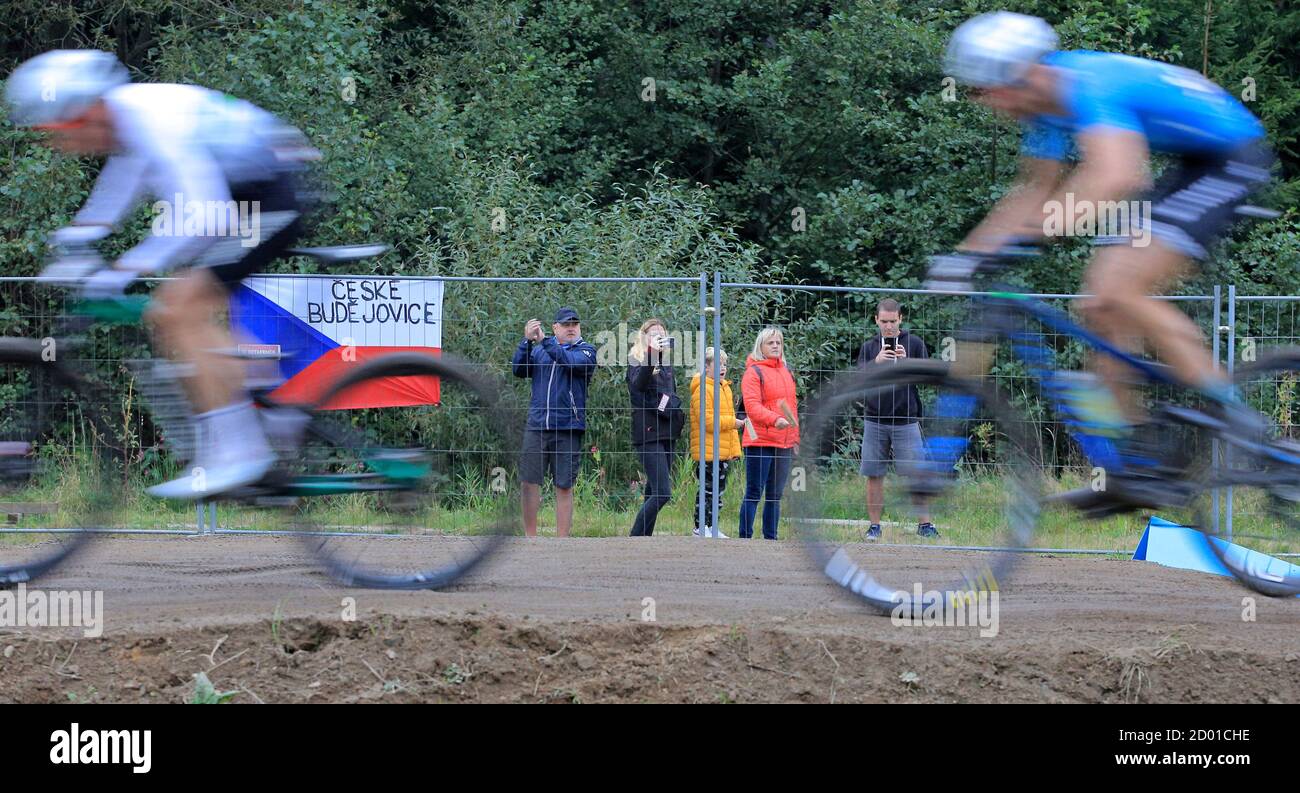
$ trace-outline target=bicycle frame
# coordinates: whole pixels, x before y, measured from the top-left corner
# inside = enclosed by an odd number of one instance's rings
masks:
[[[1063,312],[1027,295],[1006,291],[993,291],[985,295],[976,295],[973,302],[1027,316],[1053,331],[1081,342],[1092,351],[1102,353],[1138,372],[1151,384],[1188,388],[1186,384],[1174,376],[1170,367],[1137,357],[1076,323]],[[1030,334],[1022,332],[1007,333],[1013,352],[1052,399],[1054,411],[1063,416],[1070,433],[1080,445],[1089,461],[1104,468],[1121,465],[1118,451],[1109,439],[1086,433],[1090,426],[1072,415],[1072,411],[1058,398],[1065,389],[1057,381],[1058,370],[1054,367],[1054,352],[1032,339]],[[1300,466],[1300,458],[1269,444],[1225,436],[1224,440],[1252,453],[1260,454],[1282,463]],[[1202,414],[1202,424],[1215,427],[1220,422],[1211,416]]]
[[[277,487],[267,495],[315,496],[402,490],[415,486],[431,471],[428,464],[406,459],[386,457],[384,449],[367,449],[362,456],[368,471],[332,474],[312,474],[297,476]],[[146,296],[138,295],[108,299],[80,300],[72,306],[69,313],[74,316],[86,317],[103,324],[131,326],[141,324],[152,300]],[[305,431],[337,445],[344,444],[312,420]],[[277,408],[296,407],[278,403],[268,398],[265,393],[254,393],[254,401],[260,408]]]

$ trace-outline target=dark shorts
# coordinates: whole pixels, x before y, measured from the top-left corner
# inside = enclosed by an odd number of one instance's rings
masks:
[[[571,489],[575,484],[581,463],[583,435],[583,430],[535,430],[529,429],[525,431],[519,467],[521,481],[541,485],[549,471],[557,489]]]
[[[197,259],[194,266],[209,270],[228,291],[233,291],[243,279],[255,273],[264,271],[271,262],[278,258],[302,236],[301,210],[297,198],[296,181],[290,174],[284,174],[265,181],[231,185],[232,199],[241,206],[248,206],[248,216],[253,219],[255,208],[256,227],[220,238]]]
[[[1238,219],[1237,208],[1246,204],[1248,196],[1267,183],[1271,166],[1275,158],[1268,145],[1261,140],[1251,143],[1224,157],[1183,156],[1176,165],[1167,170],[1149,192],[1140,198],[1150,202],[1149,212],[1145,203],[1133,225],[1138,232],[1124,237],[1097,237],[1097,244],[1138,244],[1143,237],[1156,237],[1164,244],[1191,258],[1205,259],[1209,248]]]

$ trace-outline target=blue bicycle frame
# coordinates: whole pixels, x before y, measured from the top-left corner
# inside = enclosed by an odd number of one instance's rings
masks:
[[[1015,357],[1023,363],[1051,400],[1053,408],[1092,464],[1109,470],[1120,470],[1125,464],[1154,465],[1160,461],[1123,455],[1112,437],[1094,432],[1100,428],[1079,415],[1064,398],[1074,386],[1066,380],[1055,366],[1055,352],[1043,344],[1034,334],[1019,331],[1006,334]],[[1026,295],[1000,291],[974,296],[974,302],[996,308],[1007,309],[1031,318],[1052,331],[1078,340],[1091,350],[1103,353],[1139,372],[1151,383],[1187,387],[1165,366],[1137,357],[1075,323],[1064,313]],[[925,439],[932,473],[942,474],[951,472],[965,451],[968,439],[963,435],[936,435]],[[976,408],[976,396],[944,393],[935,405],[935,418],[953,420],[956,426],[972,417]],[[1237,439],[1237,443],[1247,450],[1292,465],[1300,464],[1300,459],[1273,446]]]

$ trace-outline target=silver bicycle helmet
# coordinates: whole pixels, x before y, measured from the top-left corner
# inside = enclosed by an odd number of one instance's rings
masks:
[[[1059,40],[1052,27],[1041,18],[1010,12],[991,12],[969,19],[955,30],[946,51],[944,71],[964,84],[984,88],[1014,85],[1021,81],[1030,67],[1047,54],[1056,50]]]
[[[5,84],[5,98],[10,110],[10,118],[17,126],[38,126],[62,123],[74,120],[83,114],[110,89],[129,82],[129,76],[125,68],[111,53],[95,50],[54,50],[28,60],[16,69]]]

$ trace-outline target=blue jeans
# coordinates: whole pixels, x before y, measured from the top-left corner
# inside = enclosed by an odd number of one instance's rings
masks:
[[[793,455],[791,449],[765,446],[751,446],[745,448],[746,488],[740,511],[738,536],[743,539],[752,537],[753,524],[759,501],[763,500],[762,530],[764,539],[777,540],[777,529],[780,513],[780,501],[790,473]]]

